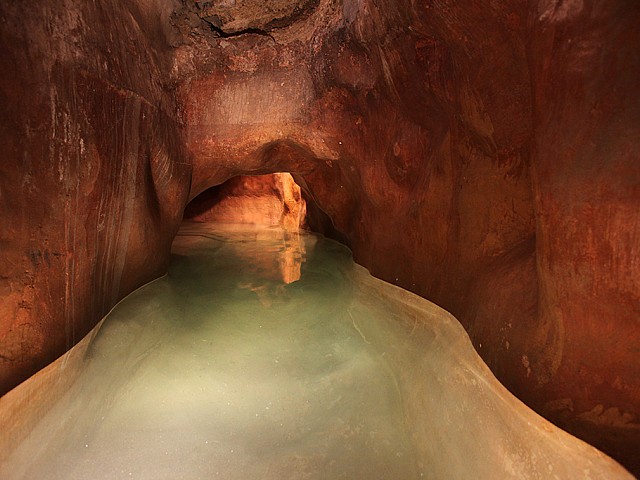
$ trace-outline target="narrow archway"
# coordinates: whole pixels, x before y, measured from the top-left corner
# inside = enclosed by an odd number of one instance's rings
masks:
[[[290,230],[306,227],[306,203],[302,195],[301,189],[289,173],[272,173],[263,175],[234,177],[219,185],[207,189],[191,201],[185,209],[183,220],[203,222],[246,224],[273,226],[278,225]]]

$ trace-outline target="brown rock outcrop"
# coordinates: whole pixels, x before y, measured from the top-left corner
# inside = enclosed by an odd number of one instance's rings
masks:
[[[539,295],[538,323],[546,328],[545,336],[536,340],[541,345],[536,362],[539,368],[534,373],[538,388],[532,396],[537,407],[560,425],[627,462],[636,474],[640,474],[640,364],[637,356],[640,334],[640,100],[636,93],[640,76],[640,6],[629,2],[568,3],[554,6],[541,1],[538,10],[532,12],[534,29],[530,48],[531,54],[535,135],[533,175],[537,224],[536,248]]]

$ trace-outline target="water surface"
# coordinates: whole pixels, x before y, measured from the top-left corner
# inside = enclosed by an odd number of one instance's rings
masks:
[[[482,363],[456,319],[425,300],[376,279],[353,263],[348,250],[336,243],[310,234],[289,232],[276,228],[216,227],[194,224],[185,226],[174,243],[172,263],[168,275],[140,289],[121,302],[104,321],[82,357],[80,375],[62,398],[56,400],[0,468],[1,479],[96,479],[133,478],[156,479],[400,479],[439,478],[611,478],[624,473],[619,466],[595,450],[547,423],[508,393]]]

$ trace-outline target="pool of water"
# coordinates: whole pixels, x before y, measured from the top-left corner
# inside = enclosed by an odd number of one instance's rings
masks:
[[[405,479],[434,478],[623,478],[627,473],[608,457],[549,424],[508,393],[495,379],[473,349],[464,330],[452,316],[425,300],[370,276],[366,270],[354,264],[347,248],[321,237],[278,229],[186,224],[175,241],[169,274],[129,295],[102,321],[80,357],[75,380],[31,420],[28,433],[17,437],[0,468],[0,479],[100,479],[129,478],[160,479]]]

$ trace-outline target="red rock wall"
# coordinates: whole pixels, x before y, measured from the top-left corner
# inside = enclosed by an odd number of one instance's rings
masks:
[[[162,10],[159,2],[92,2],[69,0],[60,2],[1,2],[0,7],[0,66],[0,143],[3,147],[0,168],[0,252],[0,394],[6,391],[57,357],[82,338],[115,303],[134,288],[164,272],[169,250],[188,192],[190,171],[175,115],[174,103],[161,82],[172,63],[161,21],[168,21],[169,10]]]
[[[542,2],[532,13],[533,33],[530,47],[533,85],[535,136],[533,175],[537,224],[536,248],[539,295],[538,324],[547,326],[547,335],[538,341],[546,347],[539,350],[531,375],[539,389],[532,394],[535,404],[560,425],[628,460],[635,473],[640,474],[640,365],[638,354],[640,343],[640,97],[638,93],[640,74],[640,6],[636,2],[571,2],[555,8]]]

